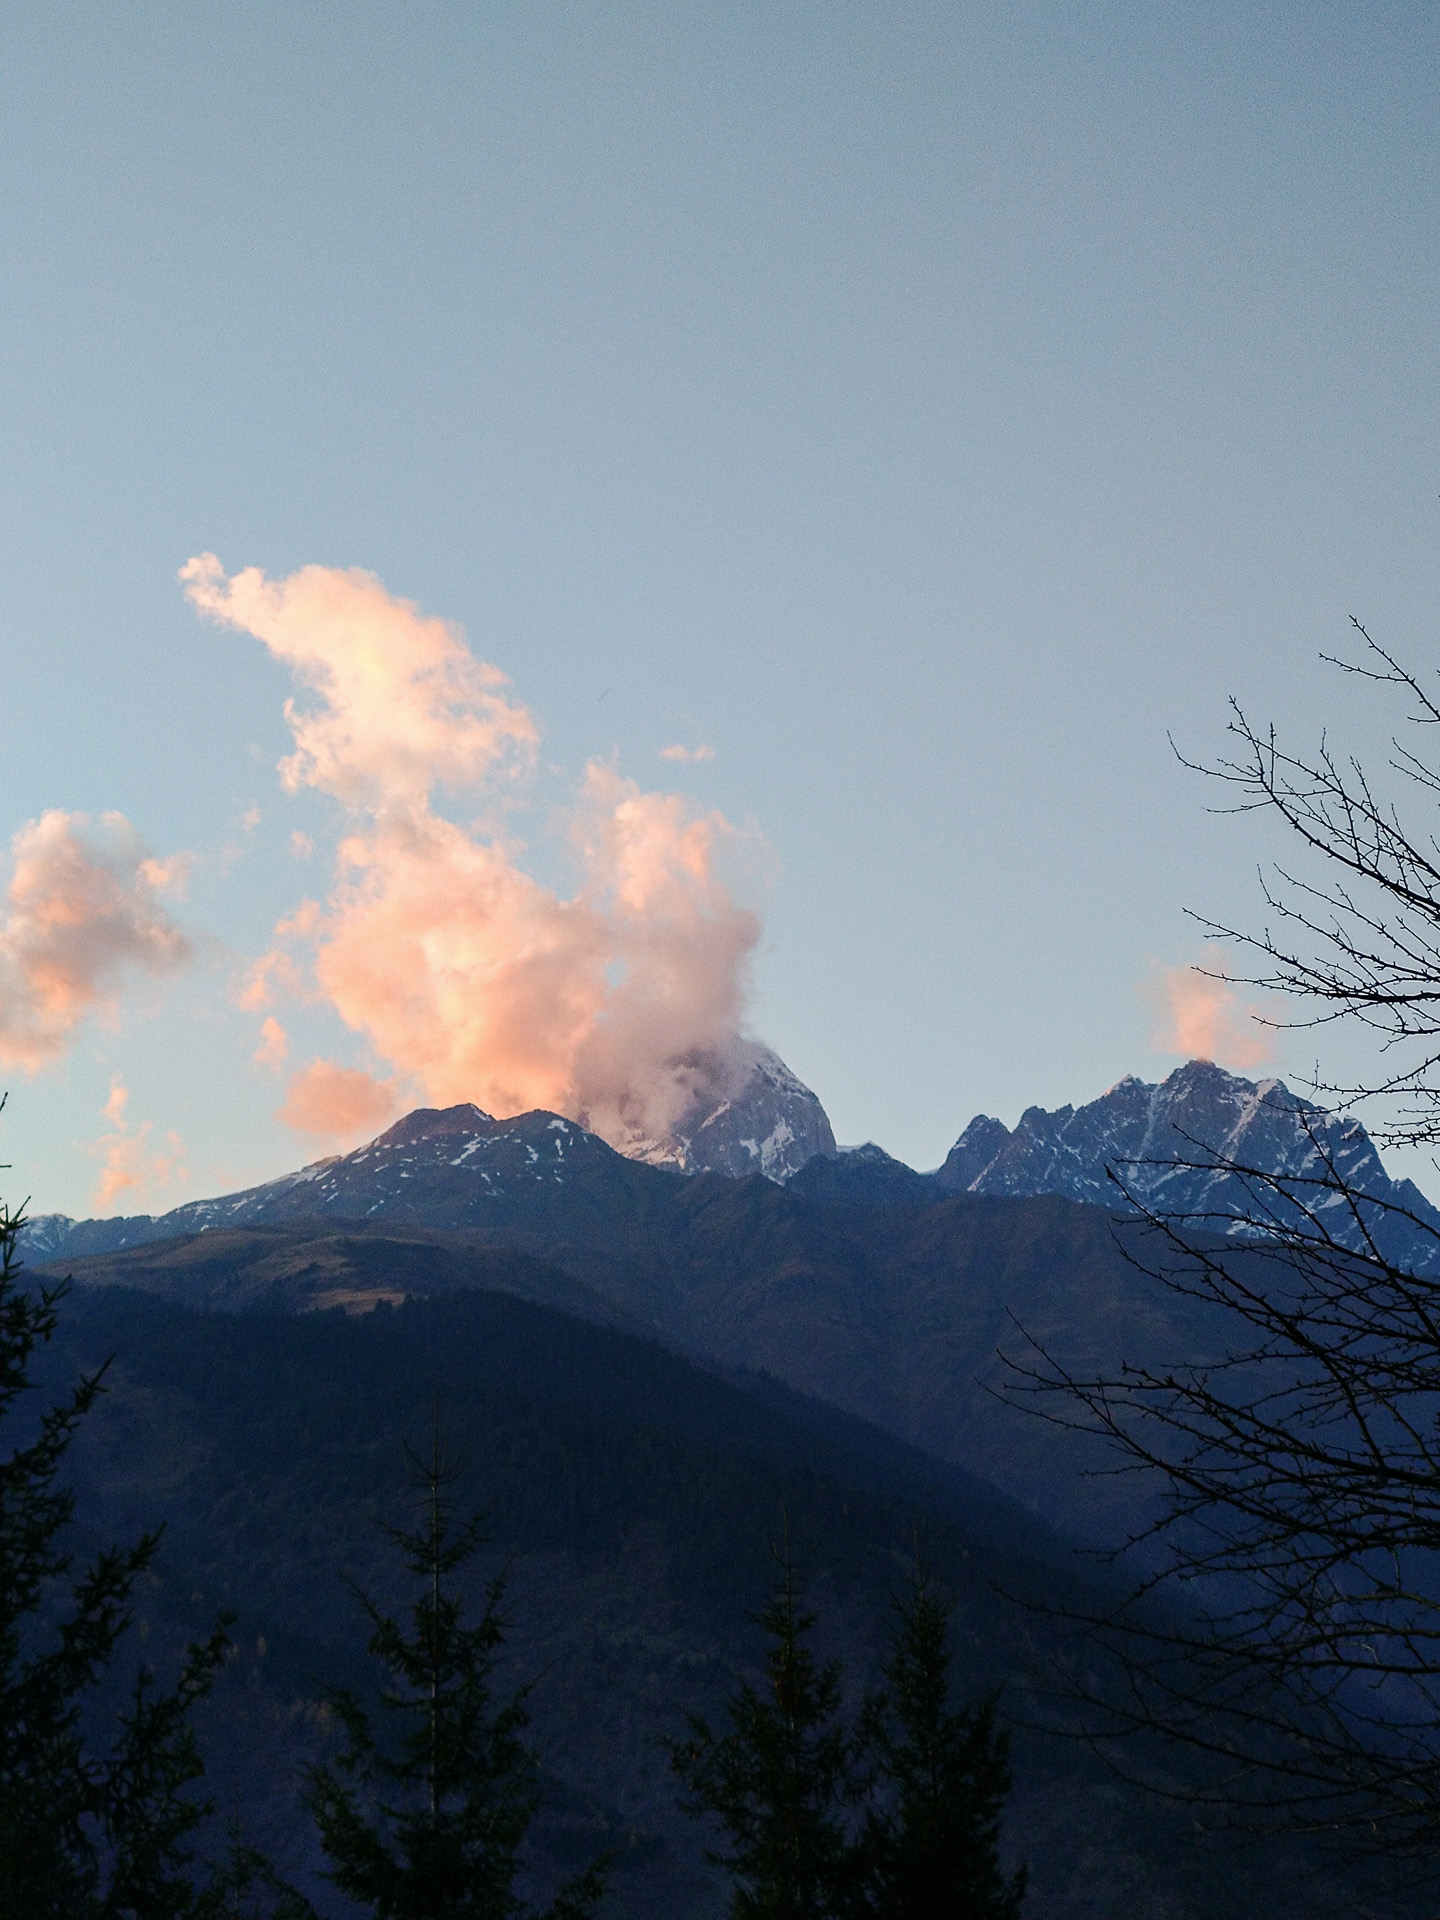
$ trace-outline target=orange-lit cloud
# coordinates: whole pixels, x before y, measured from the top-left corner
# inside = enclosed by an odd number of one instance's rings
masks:
[[[755,917],[737,908],[714,871],[716,844],[730,831],[718,817],[693,819],[673,796],[645,795],[606,769],[591,767],[580,834],[589,877],[581,893],[566,901],[521,872],[504,848],[431,815],[385,824],[343,844],[338,882],[313,950],[316,979],[343,1019],[441,1106],[468,1100],[502,1116],[540,1106],[573,1115],[611,1138],[661,1137],[715,1072],[740,1019],[742,965],[759,932]]]
[[[146,1121],[133,1128],[126,1119],[128,1092],[119,1076],[115,1076],[102,1114],[111,1129],[89,1149],[102,1157],[102,1169],[91,1203],[98,1216],[117,1210],[116,1202],[125,1194],[132,1210],[143,1210],[142,1203],[150,1194],[187,1181],[190,1173],[184,1163],[186,1150],[177,1131],[166,1131],[164,1149],[150,1147],[152,1124]]]
[[[279,1021],[272,1016],[267,1016],[262,1023],[260,1044],[252,1057],[256,1064],[269,1068],[278,1069],[288,1056],[288,1038],[284,1028]]]
[[[378,1132],[399,1112],[402,1102],[398,1089],[362,1071],[344,1068],[324,1060],[316,1060],[292,1078],[280,1116],[294,1130],[328,1140],[346,1140]]]
[[[280,998],[304,999],[308,994],[300,970],[287,952],[276,947],[250,965],[234,993],[235,1002],[243,1011],[262,1012],[276,1004]],[[294,930],[288,920],[275,929],[278,936],[283,936]]]
[[[0,925],[0,1063],[33,1072],[58,1056],[88,1012],[113,1017],[118,989],[131,970],[160,975],[178,969],[190,956],[191,946],[156,896],[182,888],[190,864],[183,855],[164,862],[151,857],[124,816],[110,812],[93,824],[85,814],[51,810],[16,833],[11,844],[14,868]]]
[[[285,706],[297,751],[280,765],[287,787],[314,786],[353,806],[369,809],[424,806],[433,786],[459,789],[475,785],[503,765],[528,760],[539,736],[530,715],[503,695],[506,678],[498,669],[473,658],[457,628],[389,594],[378,579],[365,571],[308,566],[275,583],[251,567],[227,580],[214,554],[192,558],[179,574],[194,605],[211,618],[253,634],[287,665],[319,704]]]
[[[659,750],[659,757],[668,761],[683,762],[697,762],[710,761],[715,758],[714,746],[704,745],[688,748],[680,744],[671,744]]]
[[[391,596],[372,575],[311,567],[277,584],[250,570],[228,581],[208,555],[182,570],[191,596],[208,614],[253,632],[291,665],[314,697],[305,713],[286,705],[297,751],[281,765],[287,784],[315,786],[348,803],[356,823],[340,846],[333,888],[323,907],[308,903],[277,930],[277,946],[253,971],[244,1002],[259,1012],[309,974],[343,1020],[434,1104],[471,1101],[501,1116],[539,1106],[573,1115],[616,1142],[664,1136],[702,1089],[728,1086],[743,1007],[744,972],[759,920],[735,899],[724,875],[746,841],[719,813],[699,813],[678,796],[644,792],[606,766],[591,765],[570,828],[584,878],[568,899],[530,877],[504,839],[433,812],[430,794],[439,786],[498,791],[526,761],[539,734],[529,714],[499,693],[504,677],[472,659],[458,630]],[[284,1115],[308,1131],[343,1135],[342,1117],[380,1109],[375,1082],[320,1062],[294,1082]]]
[[[1206,1059],[1233,1070],[1246,1071],[1275,1063],[1275,1033],[1258,1022],[1263,1010],[1259,1005],[1243,1003],[1233,984],[1217,975],[1220,957],[1207,954],[1202,963],[1206,972],[1192,967],[1162,967],[1147,992],[1156,1008],[1157,1020],[1151,1043],[1155,1051]]]

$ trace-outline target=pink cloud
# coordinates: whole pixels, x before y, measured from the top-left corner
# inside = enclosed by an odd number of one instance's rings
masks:
[[[659,757],[668,761],[683,762],[695,762],[712,761],[715,757],[715,748],[709,745],[699,745],[691,749],[679,744],[671,744],[659,750]]]
[[[286,705],[297,751],[281,767],[288,785],[313,785],[345,801],[359,817],[340,847],[332,890],[323,907],[308,902],[277,930],[277,946],[256,966],[245,1002],[258,1010],[310,974],[350,1028],[437,1105],[469,1100],[502,1115],[540,1106],[574,1115],[616,1141],[662,1135],[702,1088],[727,1082],[743,1011],[745,968],[759,933],[758,918],[735,899],[724,873],[744,855],[746,840],[718,812],[698,813],[680,796],[646,793],[604,766],[591,765],[570,829],[584,879],[569,899],[532,879],[500,838],[437,816],[429,801],[436,786],[492,788],[522,767],[538,735],[530,715],[495,692],[504,677],[470,658],[458,629],[390,596],[374,576],[311,567],[277,584],[251,570],[227,582],[214,558],[202,555],[181,573],[201,609],[254,633],[290,664],[316,701],[305,713]],[[344,1114],[355,1083],[300,1077],[286,1110],[293,1123],[333,1133],[304,1119]]]
[[[93,825],[87,815],[51,810],[16,833],[11,842],[14,867],[0,929],[0,1062],[32,1072],[59,1056],[87,1013],[114,1017],[121,983],[132,971],[160,975],[178,970],[190,957],[190,944],[156,897],[182,887],[189,866],[182,855],[166,862],[152,859],[127,819],[110,812]]]
[[[189,1171],[185,1164],[186,1150],[178,1132],[166,1131],[164,1149],[150,1147],[152,1125],[148,1120],[132,1128],[126,1117],[129,1094],[119,1076],[115,1076],[102,1114],[111,1129],[89,1148],[102,1157],[102,1169],[91,1203],[98,1216],[117,1210],[115,1204],[123,1196],[129,1196],[130,1211],[145,1211],[147,1197],[189,1180]]]
[[[244,1011],[261,1012],[275,1005],[280,998],[301,999],[310,997],[299,968],[287,952],[277,948],[266,953],[248,967],[242,980],[234,990],[235,1003]],[[275,930],[282,937],[294,930],[288,919]]]
[[[1218,974],[1219,957],[1206,954],[1201,971],[1194,967],[1162,967],[1147,993],[1155,1006],[1157,1018],[1151,1044],[1155,1051],[1206,1059],[1240,1072],[1273,1064],[1277,1056],[1274,1031],[1258,1023],[1264,1009],[1257,1004],[1244,1004],[1232,984]]]
[[[278,1069],[288,1057],[288,1038],[285,1030],[279,1021],[272,1016],[267,1016],[262,1023],[260,1044],[252,1057],[256,1064],[269,1068]]]
[[[337,885],[312,947],[316,980],[346,1022],[440,1105],[469,1100],[502,1115],[541,1106],[581,1117],[609,1137],[664,1133],[727,1051],[741,1015],[743,965],[759,933],[756,917],[736,907],[714,871],[717,845],[734,836],[719,816],[692,818],[675,797],[643,794],[605,769],[591,768],[580,835],[589,878],[580,895],[566,901],[518,870],[505,849],[432,815],[388,823],[345,842]]]
[[[102,1116],[113,1129],[123,1131],[126,1125],[125,1116],[129,1097],[128,1092],[118,1074],[112,1078],[110,1093],[104,1106],[101,1110]]]
[[[293,1076],[279,1116],[291,1129],[327,1140],[347,1140],[378,1132],[395,1116],[403,1103],[396,1088],[362,1071],[345,1068],[324,1060],[316,1060]]]
[[[179,573],[190,599],[206,616],[253,634],[287,665],[318,703],[302,708],[292,699],[285,707],[297,750],[280,765],[286,787],[313,786],[357,807],[423,806],[432,787],[467,788],[501,768],[529,762],[539,735],[530,714],[504,697],[505,675],[473,657],[457,627],[389,594],[374,574],[311,565],[277,583],[250,567],[227,580],[214,554],[193,557]]]

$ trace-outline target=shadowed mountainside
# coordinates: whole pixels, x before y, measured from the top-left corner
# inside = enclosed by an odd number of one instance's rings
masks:
[[[617,1847],[614,1920],[713,1920],[725,1891],[701,1858],[701,1837],[680,1816],[658,1736],[678,1729],[687,1708],[713,1714],[760,1653],[750,1615],[775,1578],[768,1547],[785,1512],[823,1617],[821,1653],[843,1655],[856,1691],[874,1679],[889,1595],[905,1577],[917,1527],[928,1565],[954,1593],[958,1681],[967,1694],[1000,1682],[1021,1721],[1051,1721],[1044,1688],[1082,1653],[1046,1618],[1000,1596],[1062,1601],[1084,1590],[1073,1556],[1042,1527],[979,1483],[840,1413],[765,1382],[724,1380],[643,1339],[474,1285],[445,1297],[362,1314],[193,1314],[118,1288],[77,1294],[45,1366],[51,1387],[114,1354],[109,1389],[76,1450],[82,1545],[165,1520],[164,1553],[141,1599],[147,1658],[163,1662],[222,1607],[235,1608],[237,1653],[200,1722],[219,1804],[314,1892],[318,1863],[293,1801],[297,1767],[334,1738],[319,1700],[323,1684],[374,1687],[348,1579],[398,1602],[391,1556],[375,1523],[404,1516],[403,1445],[424,1442],[436,1392],[461,1456],[458,1500],[492,1508],[495,1565],[511,1568],[510,1679],[535,1677],[534,1732],[546,1758],[548,1798],[537,1832],[542,1883],[608,1844]],[[1021,1730],[1007,1837],[1032,1864],[1034,1920],[1220,1920],[1261,1907],[1283,1920],[1322,1911],[1285,1862],[1255,1853],[1219,1862],[1192,1843],[1183,1819],[1116,1783],[1081,1746]]]
[[[634,1209],[586,1211],[571,1200],[558,1220],[547,1212],[556,1188],[540,1186],[541,1206],[495,1209],[483,1236],[398,1225],[392,1212],[370,1223],[325,1218],[213,1230],[66,1264],[85,1286],[130,1285],[194,1307],[299,1311],[488,1286],[631,1330],[643,1330],[711,1360],[768,1372],[990,1480],[1052,1522],[1090,1539],[1109,1538],[1148,1511],[1149,1490],[1130,1479],[1085,1476],[1107,1459],[1094,1441],[1062,1432],[995,1396],[1009,1378],[996,1349],[1023,1356],[1028,1333],[1079,1370],[1142,1354],[1196,1354],[1217,1339],[1215,1325],[1127,1262],[1113,1222],[1099,1210],[1056,1199],[998,1200],[962,1195],[911,1207],[875,1208],[810,1196],[804,1185],[653,1175]]]
[[[1293,1102],[1277,1082],[1258,1087],[1195,1061],[1153,1089],[1131,1079],[1078,1113],[1028,1114],[1013,1135],[993,1121],[974,1122],[940,1173],[922,1176],[873,1148],[812,1157],[783,1185],[758,1175],[682,1174],[625,1157],[574,1123],[542,1111],[496,1122],[472,1106],[417,1111],[363,1148],[249,1192],[191,1204],[160,1219],[36,1223],[26,1231],[27,1257],[70,1264],[86,1282],[132,1284],[194,1305],[242,1306],[272,1287],[274,1305],[349,1305],[472,1284],[503,1286],[587,1317],[654,1332],[696,1355],[768,1371],[992,1480],[1054,1522],[1091,1539],[1113,1539],[1150,1516],[1152,1492],[1142,1481],[1094,1473],[1108,1463],[1095,1442],[1045,1425],[994,1396],[1012,1381],[996,1349],[1023,1360],[1033,1338],[1072,1373],[1113,1373],[1122,1360],[1158,1367],[1205,1359],[1225,1338],[1216,1315],[1176,1297],[1125,1257],[1146,1258],[1143,1226],[1096,1207],[1105,1158],[1153,1152],[1153,1201],[1179,1205],[1173,1156],[1186,1130],[1308,1183],[1329,1155],[1344,1176],[1394,1194],[1364,1130]],[[949,1190],[971,1173],[970,1151],[983,1165],[968,1186],[1068,1183],[1088,1198]],[[1225,1182],[1202,1169],[1195,1204],[1221,1209]],[[540,1261],[548,1278],[512,1262],[503,1278],[493,1251]],[[1413,1189],[1419,1238],[1431,1239]],[[488,1273],[474,1267],[482,1248],[493,1250]]]

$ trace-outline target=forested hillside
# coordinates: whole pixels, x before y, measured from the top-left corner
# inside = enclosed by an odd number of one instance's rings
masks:
[[[167,1531],[143,1626],[152,1657],[233,1607],[238,1653],[198,1723],[222,1808],[312,1887],[316,1862],[293,1798],[297,1764],[327,1747],[323,1684],[371,1685],[350,1579],[394,1599],[392,1559],[375,1523],[402,1518],[408,1497],[403,1448],[426,1435],[437,1391],[443,1420],[465,1453],[462,1499],[492,1507],[494,1565],[512,1567],[510,1672],[541,1677],[532,1705],[550,1796],[538,1828],[541,1876],[561,1874],[605,1842],[619,1848],[611,1912],[642,1920],[719,1914],[724,1888],[700,1857],[700,1836],[680,1818],[659,1740],[692,1708],[714,1713],[758,1654],[751,1615],[773,1583],[771,1548],[785,1511],[820,1614],[823,1646],[845,1656],[853,1689],[873,1679],[890,1595],[904,1581],[918,1535],[927,1561],[955,1595],[958,1672],[967,1692],[1002,1684],[1006,1710],[1023,1722],[1054,1719],[1044,1691],[1076,1654],[1048,1619],[1008,1600],[1060,1602],[1087,1577],[1066,1544],[988,1488],[862,1423],[764,1380],[724,1380],[638,1337],[494,1291],[473,1288],[366,1314],[193,1313],[117,1288],[75,1296],[46,1367],[52,1383],[113,1352],[111,1387],[78,1452],[83,1530],[105,1538],[162,1519]],[[1190,1842],[1182,1821],[1116,1784],[1082,1747],[1021,1728],[1006,1844],[1031,1862],[1035,1916],[1216,1917],[1263,1904],[1278,1916],[1316,1913],[1315,1891],[1290,1891],[1261,1857],[1217,1862]]]
[[[84,1283],[141,1287],[183,1304],[235,1310],[261,1304],[308,1310],[478,1285],[503,1288],[574,1313],[654,1335],[711,1360],[764,1370],[992,1481],[1043,1516],[1095,1542],[1122,1536],[1147,1509],[1153,1491],[1135,1480],[1093,1474],[1107,1456],[996,1395],[1009,1381],[999,1350],[1023,1357],[1030,1334],[1080,1372],[1130,1359],[1202,1354],[1217,1337],[1214,1316],[1189,1308],[1132,1263],[1105,1211],[1058,1198],[1006,1199],[961,1195],[876,1206],[805,1190],[804,1176],[784,1189],[764,1179],[680,1178],[607,1156],[603,1190],[547,1183],[521,1187],[492,1209],[488,1227],[444,1231],[445,1211],[416,1197],[410,1212],[439,1214],[440,1226],[395,1219],[307,1218],[215,1229],[51,1267]]]

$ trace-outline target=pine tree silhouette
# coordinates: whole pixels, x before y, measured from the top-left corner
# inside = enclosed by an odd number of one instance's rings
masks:
[[[77,1575],[64,1537],[74,1516],[75,1494],[59,1482],[65,1458],[82,1422],[103,1393],[103,1368],[81,1379],[68,1399],[42,1414],[30,1438],[0,1458],[0,1917],[10,1920],[180,1920],[202,1909],[190,1875],[188,1838],[211,1808],[186,1791],[204,1771],[189,1723],[190,1709],[209,1689],[228,1649],[224,1619],[206,1641],[189,1647],[176,1687],[166,1693],[142,1666],[110,1749],[97,1752],[86,1736],[85,1710],[132,1622],[132,1589],[154,1560],[161,1535],[149,1532],[131,1547],[108,1547]],[[67,1284],[31,1292],[21,1286],[17,1243],[24,1216],[0,1205],[0,1427],[10,1423],[32,1385],[34,1358],[54,1334]]]
[[[488,1538],[483,1514],[457,1526],[444,1486],[451,1476],[444,1460],[437,1413],[430,1463],[417,1465],[423,1496],[423,1523],[413,1531],[387,1528],[418,1588],[408,1631],[363,1594],[357,1595],[373,1629],[369,1649],[391,1676],[381,1700],[399,1735],[382,1741],[362,1704],[348,1691],[328,1695],[347,1738],[335,1763],[310,1769],[307,1797],[335,1887],[381,1920],[518,1920],[532,1912],[514,1890],[523,1846],[540,1798],[536,1757],[525,1741],[528,1686],[497,1702],[494,1683],[497,1658],[506,1636],[503,1572],[488,1582],[479,1616],[469,1623],[455,1577]],[[587,1920],[603,1893],[606,1863],[602,1860],[570,1882],[544,1910],[539,1920]]]
[[[1023,1867],[1007,1879],[998,1864],[1001,1815],[1010,1787],[1007,1734],[997,1728],[995,1695],[956,1710],[950,1706],[949,1610],[928,1584],[918,1559],[914,1583],[905,1598],[897,1602],[887,1689],[866,1703],[860,1737],[874,1765],[878,1804],[870,1809],[858,1844],[860,1911],[878,1920],[1018,1920],[1025,1886]]]
[[[846,1825],[847,1807],[854,1794],[855,1746],[841,1719],[842,1678],[839,1663],[819,1664],[808,1642],[817,1616],[803,1609],[787,1529],[780,1560],[781,1585],[756,1618],[769,1637],[764,1692],[744,1682],[728,1706],[729,1732],[716,1734],[701,1716],[688,1716],[688,1738],[668,1743],[672,1764],[684,1786],[686,1812],[717,1818],[729,1844],[706,1855],[732,1874],[731,1920],[824,1920],[838,1911],[851,1861]]]

